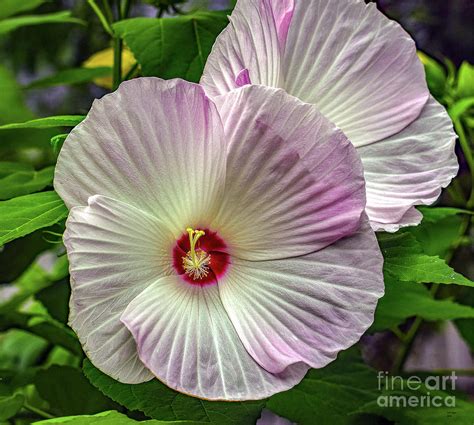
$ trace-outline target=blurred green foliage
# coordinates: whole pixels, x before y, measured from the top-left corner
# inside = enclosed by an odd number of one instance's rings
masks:
[[[23,425],[44,419],[46,423],[90,424],[127,424],[142,420],[150,424],[178,423],[183,424],[207,423],[245,425],[254,423],[264,405],[278,413],[302,424],[315,424],[315,413],[320,424],[385,424],[389,419],[401,424],[472,423],[473,405],[460,399],[457,407],[450,410],[396,410],[377,406],[376,371],[364,363],[357,348],[350,349],[325,369],[313,371],[294,389],[261,402],[237,403],[206,402],[176,393],[156,380],[136,386],[121,384],[97,370],[86,360],[76,336],[67,325],[69,289],[67,259],[61,242],[67,210],[51,186],[55,161],[69,130],[83,119],[94,98],[102,96],[107,90],[95,84],[98,78],[129,79],[139,75],[151,75],[167,78],[179,77],[197,82],[215,38],[227,23],[227,11],[195,10],[192,4],[183,0],[107,1],[88,2],[33,0],[0,0],[0,401],[0,422]],[[420,209],[424,217],[420,226],[403,230],[395,235],[378,235],[385,258],[386,294],[379,304],[370,333],[383,331],[399,338],[394,371],[399,373],[419,328],[424,324],[455,319],[467,343],[474,351],[474,311],[472,241],[474,163],[472,155],[474,127],[474,66],[465,61],[457,68],[448,56],[438,60],[420,52],[431,94],[448,109],[459,137],[460,174],[443,194],[438,206]],[[86,69],[81,65],[93,55],[112,47],[111,62]],[[126,44],[137,61],[124,73],[121,52]],[[427,18],[421,7],[413,16]],[[229,9],[234,2],[220,3]],[[69,414],[76,418],[60,419]]]

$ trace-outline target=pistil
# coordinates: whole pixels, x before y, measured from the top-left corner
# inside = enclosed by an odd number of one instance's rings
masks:
[[[196,248],[196,244],[201,237],[205,235],[205,232],[201,230],[195,230],[191,228],[187,228],[186,230],[189,236],[190,249],[184,257],[182,257],[183,265],[186,274],[190,276],[192,279],[197,280],[201,279],[207,276],[209,272],[209,268],[211,260],[211,256],[203,250]]]

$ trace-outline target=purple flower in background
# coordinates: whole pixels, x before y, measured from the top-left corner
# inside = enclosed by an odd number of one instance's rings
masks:
[[[283,88],[290,94],[316,106],[321,113],[343,130],[346,135],[356,148],[363,162],[367,193],[367,211],[372,227],[376,230],[395,231],[403,226],[418,224],[422,216],[413,206],[433,203],[457,173],[458,165],[454,152],[455,136],[449,117],[443,107],[429,94],[422,65],[417,57],[414,42],[397,23],[388,19],[372,5],[356,0],[342,0],[335,2],[324,0],[239,0],[230,19],[230,24],[218,38],[208,59],[201,82],[209,96],[215,98],[246,84],[264,85]]]
[[[95,102],[86,119],[71,132],[59,154],[54,186],[70,209],[64,239],[70,263],[71,284],[70,323],[94,365],[120,382],[139,383],[156,377],[176,390],[207,399],[239,400],[264,398],[297,385],[310,367],[322,367],[334,359],[338,352],[354,344],[372,323],[375,306],[383,292],[382,257],[365,213],[365,193],[362,166],[355,150],[342,132],[320,114],[314,106],[302,102],[279,89],[260,86],[246,86],[209,101],[201,86],[179,80],[143,78],[123,83],[117,91]]]

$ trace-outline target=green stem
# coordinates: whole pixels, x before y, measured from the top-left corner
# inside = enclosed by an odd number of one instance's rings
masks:
[[[114,36],[114,55],[113,78],[113,90],[116,90],[122,81],[122,56],[123,42],[120,37]],[[130,8],[130,0],[125,0],[121,2],[117,0],[117,9],[119,20],[125,19],[128,15]]]
[[[393,326],[395,327],[391,328],[392,333],[393,333],[398,337],[401,342],[405,341],[405,334],[400,330],[398,326]]]
[[[109,4],[109,1],[107,0],[102,0],[103,7],[109,23],[113,22],[114,20],[113,14]]]
[[[41,409],[31,405],[27,402],[26,401],[23,403],[23,407],[28,410],[34,413],[43,418],[48,419],[52,419],[55,417],[49,413],[44,411]]]
[[[113,75],[113,90],[117,89],[121,82],[122,66],[122,52],[123,42],[121,38],[115,36],[114,41],[114,52]]]
[[[131,68],[126,75],[123,80],[125,81],[131,79],[137,70],[139,66],[139,64],[137,61]]]
[[[403,367],[410,352],[419,329],[423,322],[423,320],[421,317],[417,316],[408,331],[404,336],[402,340],[402,344],[395,360],[392,369],[392,373],[397,376],[403,369]]]
[[[130,0],[123,0],[122,2],[121,9],[120,14],[121,12],[121,19],[124,19],[129,16],[128,15],[130,10],[131,2]]]
[[[109,22],[101,10],[96,3],[95,0],[87,0],[89,5],[93,10],[99,19],[99,20],[106,31],[107,33],[113,37],[114,35],[113,31],[109,23]]]

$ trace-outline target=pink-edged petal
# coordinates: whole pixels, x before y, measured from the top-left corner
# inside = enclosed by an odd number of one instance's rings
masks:
[[[378,11],[374,3],[366,4],[361,0],[341,0],[334,2],[323,0],[296,0],[295,9],[289,30],[283,62],[286,88],[288,92],[310,103],[316,104],[323,114],[340,127],[356,146],[361,146],[392,135],[409,125],[420,113],[429,96],[423,67],[417,56],[414,42],[398,23],[390,20]]]
[[[227,275],[219,280],[218,285],[222,302],[246,349],[261,366],[273,373],[278,373],[294,363],[303,362],[314,368],[323,367],[336,358],[337,353],[353,345],[372,323],[377,302],[384,290],[382,269],[383,261],[375,235],[366,219],[357,233],[317,252],[304,256],[274,261],[252,262],[235,259]]]
[[[200,86],[180,80],[165,81],[155,78],[139,78],[123,83],[116,92],[95,101],[86,119],[70,133],[60,153],[55,176],[55,188],[68,206],[87,205],[87,198],[97,193],[129,203],[158,216],[178,235],[194,220],[198,221],[208,216],[215,206],[225,175],[225,141],[219,116]]]
[[[422,215],[414,209],[414,205],[433,203],[439,196],[442,188],[447,186],[458,171],[458,164],[454,149],[456,137],[449,117],[443,106],[431,97],[417,120],[396,135],[373,144],[358,149],[364,166],[367,191],[367,212],[374,230],[396,231],[403,226],[416,225],[421,221]]]
[[[293,365],[279,374],[271,374],[260,367],[247,352],[241,342],[221,303],[216,285],[206,286],[190,285],[185,283],[176,276],[167,276],[150,285],[130,303],[121,318],[136,340],[140,359],[158,378],[172,388],[184,393],[207,399],[235,400],[260,399],[290,388],[300,381],[309,367],[301,363]]]
[[[261,3],[240,0],[231,18],[232,24],[218,37],[211,53],[201,81],[210,95],[214,97],[236,88],[235,77],[241,69],[248,69],[251,83],[283,88],[289,93],[309,103],[315,104],[323,114],[343,130],[355,146],[362,146],[395,134],[408,125],[419,115],[429,95],[425,80],[423,67],[416,54],[415,44],[408,34],[395,22],[390,20],[377,10],[375,4],[366,4],[360,0],[339,0],[335,2],[324,0],[294,0],[294,7],[281,22],[290,23],[285,43],[280,39],[284,32],[278,33],[276,25],[261,24],[263,9],[266,17],[281,14],[282,7],[279,1]]]
[[[121,315],[131,300],[147,286],[166,274],[171,273],[171,264],[170,253],[173,240],[172,236],[163,232],[163,225],[155,218],[131,206],[110,198],[99,196],[94,196],[89,199],[89,206],[73,208],[67,221],[64,239],[70,264],[71,284],[70,314],[69,323],[79,337],[85,352],[95,366],[115,379],[127,383],[137,383],[149,380],[153,377],[138,358],[135,341],[127,329],[120,320]]]
[[[361,163],[354,148],[341,131],[323,117],[314,106],[306,104],[278,89],[261,86],[247,86],[215,98],[223,122],[229,150],[227,159],[226,184],[220,211],[211,225],[229,245],[231,255],[250,260],[261,260],[282,258],[310,253],[354,232],[359,226],[361,215],[365,207],[365,190]]]
[[[201,82],[210,96],[216,96],[243,85],[242,81],[278,87],[282,78],[280,71],[280,52],[285,43],[294,5],[294,0],[249,0],[238,2],[230,18],[230,23],[218,38],[207,61]],[[245,80],[241,77],[243,72],[247,74]]]

